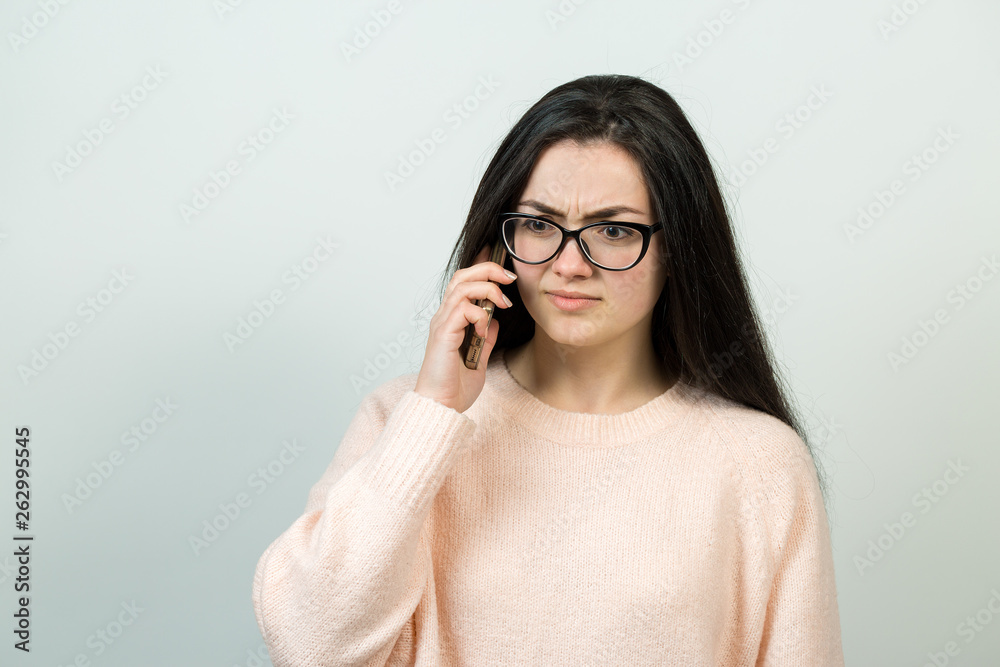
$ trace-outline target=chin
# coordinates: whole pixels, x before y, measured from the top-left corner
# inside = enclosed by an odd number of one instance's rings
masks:
[[[570,347],[582,347],[593,345],[599,337],[598,327],[592,322],[582,320],[575,322],[565,322],[553,323],[549,326],[543,327],[550,339],[558,344]]]

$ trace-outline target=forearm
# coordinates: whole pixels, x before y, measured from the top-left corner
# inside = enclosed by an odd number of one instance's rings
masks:
[[[402,399],[371,448],[326,491],[322,506],[302,514],[267,550],[256,567],[253,590],[255,613],[276,667],[338,664],[363,665],[382,664],[420,601],[430,573],[429,547],[421,546],[421,535],[433,497],[473,432],[475,424],[466,417],[427,398],[410,393]]]

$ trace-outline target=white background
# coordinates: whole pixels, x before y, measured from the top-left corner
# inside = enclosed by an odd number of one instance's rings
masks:
[[[249,597],[253,570],[265,547],[297,518],[365,393],[394,376],[419,370],[437,286],[483,170],[501,138],[530,105],[554,86],[591,73],[643,75],[678,98],[719,168],[760,308],[832,485],[831,522],[847,665],[923,664],[955,641],[948,664],[989,665],[1000,656],[1000,616],[987,608],[1000,609],[1000,550],[997,431],[1000,280],[985,261],[1000,254],[996,199],[1000,55],[995,36],[1000,7],[986,0],[808,3],[773,0],[695,2],[408,2],[351,58],[342,52],[388,3],[245,2],[226,11],[209,1],[160,3],[52,2],[48,18],[39,3],[18,0],[0,9],[0,322],[0,516],[0,592],[2,664],[65,665],[82,653],[96,665],[251,665],[262,646]],[[31,655],[13,650],[14,428],[31,428]],[[276,287],[285,299],[241,344],[229,346],[224,338]],[[446,138],[395,188],[385,180],[437,127]],[[282,277],[313,254],[319,236],[340,245],[297,289]],[[252,501],[205,547],[191,543],[241,492]],[[110,646],[95,638],[132,600],[143,611]],[[206,188],[231,159],[241,167],[224,188]],[[131,452],[121,435],[145,421],[148,435]],[[181,215],[197,191],[214,195],[196,216]],[[264,133],[276,108],[294,116],[279,133]],[[242,142],[257,134],[271,141],[250,160]],[[288,465],[273,463],[292,439],[303,451]],[[90,151],[86,143],[104,118],[114,125]],[[157,399],[177,406],[165,421],[155,422]],[[879,214],[852,236],[861,207]],[[254,472],[269,465],[281,474],[262,485]],[[460,125],[446,119],[455,104],[469,108]],[[59,168],[82,143],[77,167]],[[111,276],[124,269],[132,277],[123,289]],[[916,523],[891,535],[907,511]],[[88,320],[86,299],[104,299]],[[980,613],[979,631],[959,625]],[[945,477],[950,462],[969,470]],[[935,501],[915,499],[927,487]]]

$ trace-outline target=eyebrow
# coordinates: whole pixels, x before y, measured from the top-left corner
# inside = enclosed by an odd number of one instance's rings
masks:
[[[644,215],[644,213],[628,206],[624,205],[616,205],[597,210],[582,216],[582,220],[593,220],[613,217],[621,213],[632,213],[638,215]],[[519,206],[527,206],[533,208],[539,212],[557,217],[564,218],[564,214],[556,209],[544,203],[531,199],[520,202]]]

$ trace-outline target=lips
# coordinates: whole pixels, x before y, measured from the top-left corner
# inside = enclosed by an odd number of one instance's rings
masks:
[[[598,298],[587,294],[576,292],[572,292],[560,290],[550,291],[548,293],[558,296],[569,298],[592,299]]]
[[[569,297],[563,296],[561,292],[548,292],[546,295],[553,305],[562,311],[571,312],[579,311],[595,307],[600,299],[591,297]]]

